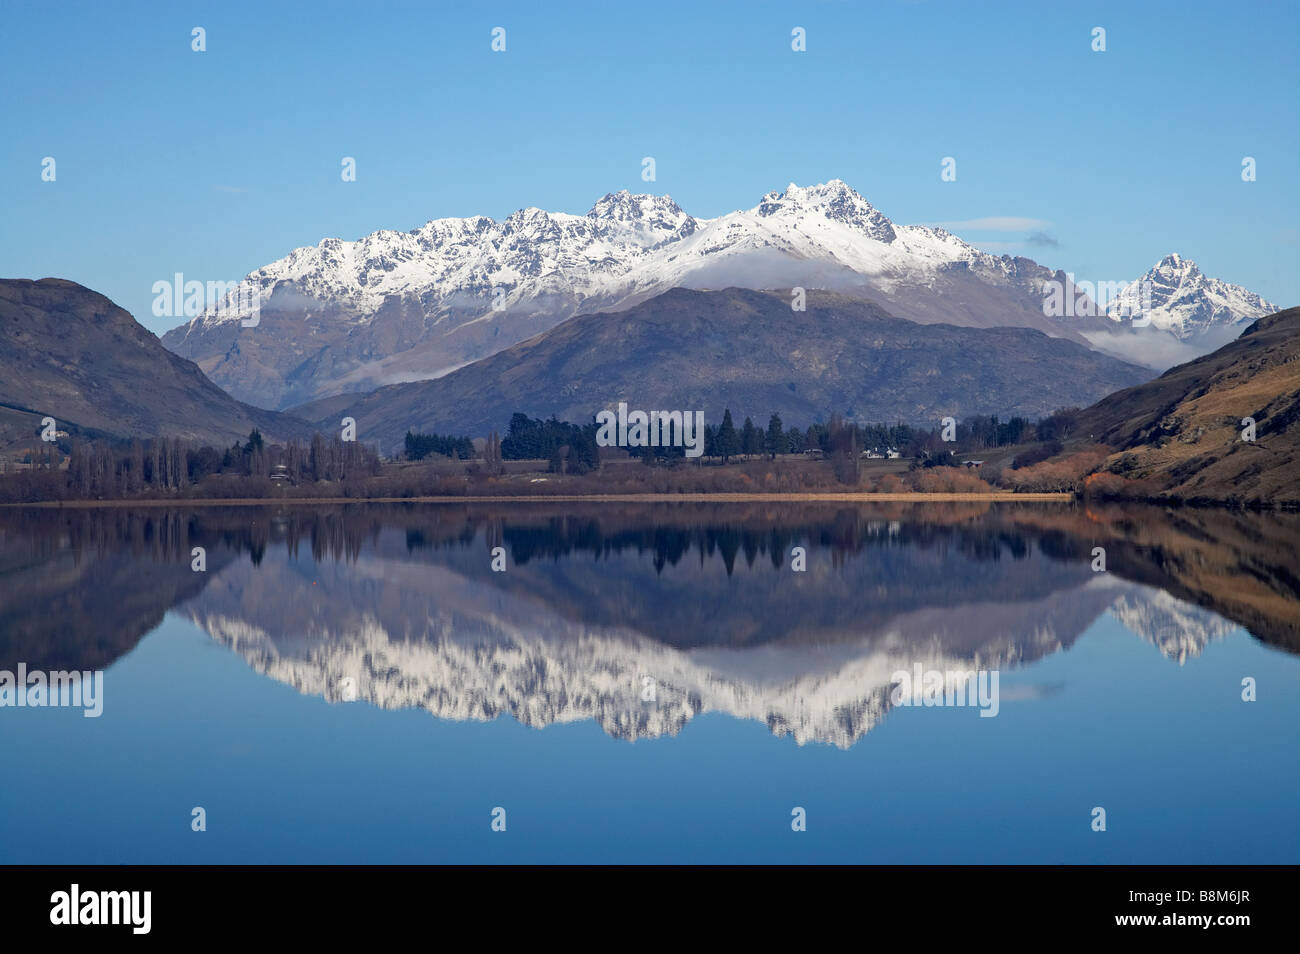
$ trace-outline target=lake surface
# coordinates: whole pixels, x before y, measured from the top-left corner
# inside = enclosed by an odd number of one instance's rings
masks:
[[[103,671],[99,717],[72,706],[0,706],[0,861],[25,863],[256,862],[953,862],[1294,863],[1300,860],[1300,742],[1300,516],[1071,505],[527,504],[0,510],[0,672]],[[927,705],[900,692],[900,672],[996,674],[996,704]]]

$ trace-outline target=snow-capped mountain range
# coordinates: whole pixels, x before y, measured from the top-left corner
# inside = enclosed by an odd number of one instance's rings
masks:
[[[434,378],[540,333],[578,313],[621,310],[673,288],[824,288],[878,300],[891,314],[914,321],[979,327],[1024,326],[1078,342],[1115,324],[1104,317],[1058,319],[1044,315],[1044,282],[1071,280],[1026,258],[990,255],[941,228],[895,224],[844,182],[835,181],[766,194],[755,207],[706,220],[690,216],[668,196],[608,193],[583,216],[526,208],[499,222],[483,216],[434,220],[408,232],[380,231],[351,242],[333,238],[299,249],[247,276],[261,304],[257,327],[243,327],[239,309],[211,309],[164,336],[164,345],[195,362],[224,389],[251,404],[283,408],[333,394],[369,390],[385,384]],[[1170,308],[1193,309],[1190,287]],[[1228,302],[1222,282],[1204,289]],[[1212,321],[1229,320],[1219,308]]]
[[[1174,253],[1165,257],[1140,278],[1131,283],[1108,304],[1108,313],[1115,317],[1138,312],[1152,327],[1167,331],[1184,341],[1207,335],[1223,337],[1215,346],[1235,338],[1255,319],[1280,310],[1278,306],[1240,286],[1206,276],[1194,262]]]
[[[710,220],[691,217],[669,196],[633,195],[626,190],[604,196],[584,216],[526,208],[499,222],[486,217],[435,220],[409,232],[378,231],[352,243],[329,238],[316,246],[300,248],[248,276],[266,298],[279,283],[292,282],[300,292],[320,301],[349,306],[360,316],[376,314],[391,297],[417,297],[437,316],[452,309],[457,299],[478,297],[495,310],[554,308],[547,297],[558,294],[580,304],[597,298],[610,307],[688,283],[701,270],[757,253],[774,253],[825,265],[829,277],[837,268],[848,278],[869,277],[888,290],[935,274],[957,263],[992,280],[1015,281],[1014,259],[989,255],[940,228],[896,225],[840,179],[825,184],[770,193],[754,208]],[[237,313],[210,312],[195,319],[199,325],[243,317]]]

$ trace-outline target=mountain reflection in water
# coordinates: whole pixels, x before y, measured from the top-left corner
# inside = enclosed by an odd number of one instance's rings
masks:
[[[891,675],[902,669],[999,670],[1021,667],[1066,648],[1105,612],[1178,664],[1238,627],[1291,653],[1300,649],[1300,517],[1066,505],[620,505],[531,503],[526,505],[359,505],[339,507],[13,510],[0,513],[0,668],[87,669],[108,667],[174,609],[263,674],[330,701],[361,699],[386,709],[419,707],[448,720],[491,720],[505,714],[531,727],[591,719],[620,740],[673,735],[699,713],[715,711],[765,723],[774,734],[848,748],[887,716]],[[194,546],[206,550],[206,572],[190,570]],[[806,572],[790,569],[794,547],[806,550]],[[505,550],[505,572],[491,569],[494,547]],[[1093,571],[1095,547],[1105,550],[1106,572]]]

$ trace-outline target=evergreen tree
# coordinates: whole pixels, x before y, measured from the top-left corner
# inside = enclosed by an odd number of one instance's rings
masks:
[[[730,410],[726,409],[724,413],[724,417],[717,436],[717,449],[725,465],[729,461],[730,457],[734,456],[740,452],[740,440],[733,423]]]
[[[448,435],[413,433],[409,429],[404,438],[406,455],[409,460],[420,460],[432,453],[464,460],[472,459],[475,455],[472,441],[467,437],[455,437]]]
[[[741,429],[741,440],[742,452],[746,455],[754,455],[762,452],[762,441],[760,433],[753,423],[751,418],[747,416]]]
[[[517,411],[511,419],[507,436],[500,443],[502,460],[552,459],[557,448],[564,445],[577,446],[584,428],[574,424],[559,421],[554,415],[548,420],[531,419]],[[596,429],[594,423],[589,426],[593,442]]]
[[[777,413],[773,412],[770,418],[765,438],[765,448],[771,459],[775,459],[776,455],[787,453],[787,441],[783,429],[782,421]]]

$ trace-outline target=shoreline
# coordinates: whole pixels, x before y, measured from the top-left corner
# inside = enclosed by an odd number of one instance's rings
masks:
[[[942,502],[1064,502],[1076,499],[1072,492],[1016,493],[933,493],[911,492],[889,493],[730,493],[541,495],[535,494],[396,497],[316,497],[250,498],[158,498],[99,500],[71,500],[0,504],[4,509],[80,509],[161,507],[262,506],[306,506],[352,504],[559,503],[591,502],[596,503],[798,503]]]

